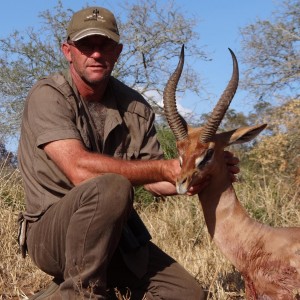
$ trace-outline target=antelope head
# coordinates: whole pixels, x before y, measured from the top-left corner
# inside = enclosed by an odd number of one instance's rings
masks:
[[[175,136],[181,169],[181,173],[176,182],[176,187],[178,194],[185,194],[191,186],[201,181],[202,178],[211,172],[217,165],[217,161],[216,157],[223,151],[225,147],[231,144],[245,142],[251,140],[265,128],[267,124],[236,129],[225,133],[217,133],[218,128],[234,96],[238,86],[239,76],[238,65],[237,60],[232,50],[229,49],[233,62],[233,70],[231,79],[212,112],[207,122],[203,127],[195,128],[190,127],[178,112],[176,104],[176,88],[182,72],[184,61],[184,46],[182,46],[179,63],[176,69],[168,81],[163,93],[164,109],[165,115],[168,123]]]

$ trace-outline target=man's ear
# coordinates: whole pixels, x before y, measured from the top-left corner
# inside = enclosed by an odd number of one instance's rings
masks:
[[[116,63],[123,49],[123,43],[122,45],[121,43],[117,45],[115,51],[115,61]]]
[[[231,135],[229,140],[228,145],[245,143],[253,139],[263,130],[264,130],[267,125],[268,124],[261,124],[263,125],[259,125],[246,127],[239,128],[231,132]]]
[[[68,43],[64,42],[61,47],[61,49],[66,59],[69,63],[72,61],[71,56],[70,49],[70,45]]]

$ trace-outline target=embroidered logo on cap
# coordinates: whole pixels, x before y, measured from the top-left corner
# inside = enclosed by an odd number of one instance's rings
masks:
[[[84,21],[87,21],[94,20],[102,22],[106,22],[102,16],[98,14],[100,13],[98,9],[94,9],[96,10],[93,10],[93,14],[86,17]]]

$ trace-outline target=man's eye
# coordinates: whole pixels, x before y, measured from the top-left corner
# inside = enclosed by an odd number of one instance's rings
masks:
[[[105,52],[111,52],[115,49],[117,44],[115,43],[106,42],[104,43],[96,43],[84,41],[82,42],[77,42],[75,45],[80,51],[85,52],[92,52],[96,51]]]
[[[77,44],[76,42],[76,47],[81,50],[85,50],[89,51],[94,49],[95,47],[95,45],[91,43],[87,42],[81,42],[83,43],[78,42]]]

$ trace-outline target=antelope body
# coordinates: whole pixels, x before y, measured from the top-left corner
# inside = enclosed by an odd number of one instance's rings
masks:
[[[250,141],[265,128],[266,124],[236,129],[228,132],[216,133],[235,93],[238,85],[238,65],[234,53],[230,50],[233,61],[233,74],[228,85],[213,111],[206,125],[201,128],[191,128],[178,113],[175,98],[176,87],[182,71],[184,58],[184,48],[182,47],[180,61],[175,71],[169,80],[164,92],[164,107],[167,120],[175,136],[182,171],[176,183],[177,193],[184,194],[193,185],[198,182],[205,176],[210,175],[211,180],[208,186],[200,192],[199,196],[208,230],[213,240],[222,252],[241,273],[245,281],[246,298],[252,300],[285,300],[300,299],[300,227],[280,228],[274,228],[260,223],[250,217],[240,203],[233,188],[228,172],[224,157],[223,150],[228,145]]]

